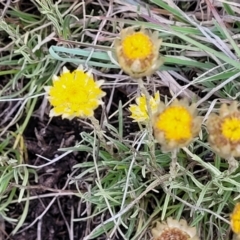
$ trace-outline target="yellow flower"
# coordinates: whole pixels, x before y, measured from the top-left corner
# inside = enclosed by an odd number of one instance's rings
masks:
[[[106,94],[100,88],[104,81],[103,80],[95,82],[91,73],[92,72],[83,72],[82,68],[74,70],[72,73],[64,66],[62,74],[61,73],[60,77],[54,76],[53,79],[53,86],[45,87],[45,89],[48,94],[48,98],[53,108],[50,112],[50,117],[62,115],[62,118],[66,118],[71,119],[75,117],[79,117],[84,118],[93,116],[93,112],[99,105],[103,103],[101,99]]]
[[[158,31],[152,32],[142,28],[138,31],[136,31],[136,27],[129,27],[122,30],[120,34],[120,39],[116,39],[114,42],[114,46],[116,50],[116,56],[120,66],[129,75],[134,78],[140,78],[144,76],[148,76],[155,72],[160,66],[163,62],[159,55],[159,49],[163,40],[158,38]]]
[[[189,227],[186,221],[182,219],[178,221],[170,217],[168,218],[167,218],[166,222],[156,222],[156,227],[151,230],[153,236],[153,240],[175,240],[179,239],[184,240],[200,240],[196,234],[196,228],[194,227]]]
[[[233,212],[230,217],[231,223],[231,227],[233,232],[236,234],[240,235],[240,203],[237,203],[235,206],[234,210],[233,211]]]
[[[131,115],[130,117],[134,119],[134,121],[139,122],[145,122],[149,120],[149,117],[147,107],[146,97],[143,93],[142,96],[136,98],[136,103],[138,104],[131,104],[129,108]],[[159,92],[156,92],[153,99],[152,95],[149,101],[150,106],[152,113],[153,114],[157,113],[158,105],[160,103],[160,99]]]
[[[232,157],[240,157],[240,112],[238,109],[238,103],[235,101],[228,106],[227,104],[222,104],[219,111],[219,115],[213,113],[209,115],[207,122],[207,129],[209,133],[209,137],[208,139],[211,146],[214,151],[220,156],[224,158],[228,159]]]
[[[179,101],[176,99],[168,106],[161,102],[160,101],[158,113],[154,116],[153,120],[153,124],[155,137],[161,145],[163,151],[167,152],[176,149],[187,146],[193,139],[193,138],[197,136],[200,130],[201,126],[201,122],[202,118],[197,116],[197,110],[195,104],[189,105],[186,99],[181,100]]]

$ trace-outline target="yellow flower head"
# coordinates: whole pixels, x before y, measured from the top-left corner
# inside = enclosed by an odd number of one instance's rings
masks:
[[[214,151],[220,156],[224,158],[235,157],[240,157],[240,112],[238,109],[238,103],[235,101],[228,106],[227,104],[222,104],[220,108],[219,115],[213,113],[209,115],[207,122],[207,129],[209,133],[209,137],[208,139],[211,146]]]
[[[186,99],[180,100],[179,102],[176,98],[169,106],[165,106],[165,104],[160,101],[158,113],[154,116],[153,120],[153,124],[155,137],[161,145],[163,151],[167,152],[176,149],[187,146],[193,139],[193,138],[197,136],[200,130],[202,118],[197,116],[197,110],[195,104],[189,105]]]
[[[233,212],[230,217],[231,223],[231,227],[233,232],[236,234],[240,235],[240,203],[237,203],[235,206],[234,210],[233,211]]]
[[[194,227],[189,227],[186,221],[182,219],[178,221],[170,217],[168,218],[167,218],[166,222],[156,222],[156,226],[151,231],[153,236],[153,240],[173,240],[177,239],[186,240],[200,240],[196,234],[196,228]]]
[[[149,116],[147,108],[146,96],[143,93],[142,96],[136,98],[136,103],[138,104],[134,104],[130,105],[129,109],[131,113],[131,116],[129,116],[135,120],[133,121],[140,122],[145,122],[149,120]],[[152,95],[149,101],[149,102],[152,113],[153,114],[157,113],[158,105],[160,103],[160,99],[159,92],[156,92],[153,99]]]
[[[87,118],[93,116],[93,112],[102,102],[101,98],[106,94],[100,88],[104,81],[103,80],[95,82],[91,73],[89,72],[85,72],[81,69],[76,69],[71,73],[65,66],[62,73],[59,78],[58,76],[53,76],[53,86],[45,87],[45,89],[48,94],[48,98],[53,108],[50,112],[50,117],[62,115],[62,118],[66,118],[71,119],[75,117]]]
[[[155,72],[160,66],[163,62],[159,55],[159,49],[163,39],[159,39],[157,30],[153,33],[147,30],[142,28],[137,32],[135,27],[129,27],[122,30],[120,34],[120,39],[116,39],[114,42],[114,46],[116,50],[116,56],[120,66],[129,75],[134,78],[140,78],[144,76],[148,76]]]

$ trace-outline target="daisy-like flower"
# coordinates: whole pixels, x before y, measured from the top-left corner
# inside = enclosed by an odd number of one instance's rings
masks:
[[[163,61],[160,57],[159,53],[159,49],[163,40],[158,37],[158,31],[152,32],[146,29],[142,28],[138,31],[136,31],[136,27],[129,27],[124,29],[120,32],[120,39],[116,39],[114,42],[114,46],[116,50],[116,56],[120,66],[129,75],[134,78],[140,78],[144,76],[148,76],[155,72],[158,68],[162,65]]]
[[[235,207],[232,214],[230,215],[231,225],[232,231],[240,237],[240,203],[237,203],[235,206]]]
[[[200,130],[202,118],[197,115],[197,111],[195,103],[189,106],[187,99],[179,100],[175,99],[168,107],[161,101],[158,108],[158,113],[154,115],[153,122],[154,134],[156,139],[161,145],[162,150],[166,152],[172,151],[186,146],[190,144],[193,140],[193,138],[197,136]]]
[[[149,116],[147,106],[147,102],[146,97],[143,93],[142,96],[136,98],[136,104],[131,104],[129,108],[131,115],[130,117],[134,119],[135,122],[146,122],[149,120]],[[156,113],[158,108],[158,104],[160,103],[160,99],[159,92],[156,92],[153,99],[152,95],[150,99],[149,98],[149,103],[151,110],[152,114],[154,114]]]
[[[53,86],[45,87],[45,90],[48,94],[48,98],[53,108],[50,112],[50,117],[62,115],[62,118],[66,118],[71,119],[75,117],[86,118],[93,116],[93,112],[99,105],[103,103],[101,99],[106,94],[99,88],[104,82],[103,80],[99,81],[94,81],[93,77],[91,72],[84,72],[82,67],[71,72],[65,67],[59,77],[54,75],[53,80]]]
[[[168,218],[167,218],[166,222],[156,222],[156,226],[151,231],[153,236],[153,240],[200,240],[196,234],[196,228],[194,227],[189,227],[187,223],[183,218],[179,221],[170,217]]]
[[[240,112],[238,109],[238,103],[235,101],[230,104],[231,105],[222,104],[219,111],[219,115],[215,114],[216,113],[211,113],[207,121],[207,129],[209,133],[209,137],[208,139],[211,146],[214,151],[220,156],[226,159],[233,157],[240,157]]]

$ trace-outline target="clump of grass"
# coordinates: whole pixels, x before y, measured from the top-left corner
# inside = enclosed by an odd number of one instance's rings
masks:
[[[1,126],[1,175],[0,190],[1,196],[0,213],[4,220],[15,225],[12,235],[24,229],[24,220],[27,216],[29,203],[35,198],[29,195],[30,186],[29,175],[37,177],[33,170],[60,163],[61,159],[73,152],[87,155],[87,159],[75,165],[65,185],[75,189],[68,192],[64,189],[58,194],[48,195],[52,200],[40,217],[45,214],[57,198],[64,195],[78,197],[81,202],[85,202],[87,207],[79,217],[75,211],[67,222],[69,238],[73,239],[74,227],[79,224],[87,226],[83,239],[109,238],[114,239],[149,239],[151,225],[154,220],[163,220],[170,216],[177,219],[184,218],[192,225],[197,227],[200,239],[229,239],[229,214],[239,196],[239,169],[230,175],[226,174],[228,163],[214,154],[207,141],[207,133],[204,122],[212,111],[217,111],[219,103],[239,99],[239,86],[238,82],[240,66],[238,60],[240,53],[236,36],[240,32],[237,11],[240,6],[218,1],[214,7],[207,1],[206,6],[202,6],[159,0],[151,0],[147,5],[134,0],[131,5],[127,1],[103,2],[99,5],[94,1],[90,3],[91,8],[87,8],[81,1],[54,3],[50,1],[35,1],[30,7],[31,12],[13,5],[5,5],[4,16],[0,21],[1,40],[1,59],[0,64],[2,81],[0,101],[4,103],[1,115],[6,117]],[[162,100],[172,100],[178,97],[184,97],[195,101],[204,120],[200,137],[187,148],[183,148],[177,155],[179,170],[175,178],[168,173],[171,160],[169,153],[163,153],[155,142],[154,154],[155,164],[152,164],[153,153],[150,144],[149,131],[144,127],[139,128],[131,122],[127,108],[129,101],[115,102],[115,89],[129,89],[129,82],[137,89],[136,84],[122,72],[117,64],[111,45],[123,26],[139,26],[158,31],[163,41],[160,51],[164,58],[164,64],[154,76],[147,77],[145,87],[152,92],[160,91]],[[104,88],[109,94],[102,112],[101,126],[104,131],[104,138],[114,153],[102,148],[95,131],[80,131],[81,140],[71,147],[59,149],[63,154],[38,167],[28,163],[23,135],[31,120],[32,116],[38,113],[40,118],[46,115],[43,87],[50,84],[53,75],[58,73],[62,66],[67,64],[73,70],[80,64],[94,68],[93,72],[97,77],[107,79]],[[14,219],[8,216],[8,207],[20,201],[24,206],[23,214]],[[199,11],[205,7],[212,15],[212,19],[205,19],[209,12]],[[166,95],[161,90],[163,86],[168,88],[170,94]],[[195,20],[192,16],[191,8],[195,10]],[[38,222],[38,218],[31,226]],[[85,125],[90,123],[80,122]],[[83,182],[85,187],[80,187]]]

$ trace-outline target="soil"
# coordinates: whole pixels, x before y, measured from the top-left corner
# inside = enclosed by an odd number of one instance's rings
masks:
[[[18,240],[25,239],[31,240],[36,239],[38,234],[41,234],[41,239],[47,239],[51,240],[58,239],[70,239],[68,229],[71,217],[71,212],[77,213],[79,208],[86,209],[85,203],[81,203],[79,198],[72,196],[61,196],[56,198],[49,209],[46,211],[49,205],[54,198],[54,192],[64,191],[75,191],[75,187],[71,185],[66,186],[66,182],[73,169],[72,168],[76,163],[85,161],[84,156],[79,154],[69,154],[55,163],[37,170],[38,180],[36,183],[32,175],[30,182],[30,197],[51,194],[51,197],[40,197],[30,201],[29,211],[23,228],[19,233],[9,238]],[[58,152],[58,148],[65,147],[74,146],[75,141],[79,140],[79,133],[83,130],[78,121],[74,120],[70,122],[69,120],[63,120],[59,117],[53,118],[48,125],[48,116],[45,116],[43,120],[37,117],[33,117],[29,122],[27,129],[24,133],[24,137],[27,149],[28,156],[27,163],[33,165],[38,166],[46,163],[46,160],[42,159],[39,155],[43,156],[49,159],[53,159],[64,152]],[[75,224],[73,229],[74,239],[82,239],[86,228],[84,221],[82,224]],[[10,210],[10,216],[15,217],[22,214],[23,208],[22,204],[14,204]],[[6,223],[6,232],[9,233],[12,231],[14,226]],[[38,217],[40,219],[33,226],[29,227]],[[40,217],[45,210],[47,213]]]

